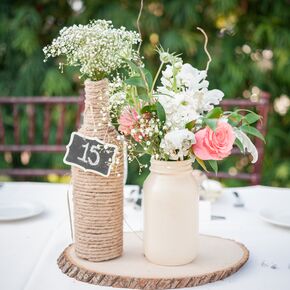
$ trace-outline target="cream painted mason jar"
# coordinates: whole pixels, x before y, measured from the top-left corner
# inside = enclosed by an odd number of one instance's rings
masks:
[[[146,257],[150,262],[161,265],[183,265],[192,262],[197,255],[198,249],[198,187],[192,174],[192,161],[188,160],[184,161],[158,161],[151,159],[150,173],[144,183],[143,207],[144,213],[144,253]]]

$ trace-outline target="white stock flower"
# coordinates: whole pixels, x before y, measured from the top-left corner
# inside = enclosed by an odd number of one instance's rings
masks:
[[[195,104],[195,109],[198,113],[202,114],[203,112],[212,110],[214,107],[214,105],[218,105],[222,99],[224,95],[225,94],[221,91],[217,89],[209,90],[205,89],[205,90],[195,92],[194,94]]]
[[[187,123],[198,118],[199,118],[199,114],[195,111],[194,106],[195,106],[194,99],[186,92],[181,92],[176,94],[172,97],[166,95],[162,95],[159,97],[159,101],[165,109],[166,115],[166,121],[167,125],[173,129],[179,129],[184,128]]]
[[[168,65],[167,65],[165,70],[162,72],[163,78],[162,77],[161,81],[164,86],[164,83],[163,82],[171,78],[172,76],[173,78],[172,66]]]
[[[179,130],[174,130],[167,133],[162,140],[160,146],[164,151],[164,153],[168,155],[170,160],[184,160],[184,157],[188,156],[189,150],[191,146],[191,145],[195,143],[195,137],[194,133],[193,133],[187,129],[183,129]]]
[[[184,128],[187,123],[193,120],[196,120],[200,118],[204,112],[210,111],[214,106],[219,104],[224,95],[221,91],[216,89],[212,90],[208,90],[209,83],[205,79],[207,75],[205,70],[200,71],[188,64],[182,64],[181,66],[175,67],[171,65],[167,65],[165,70],[162,72],[161,83],[163,85],[157,88],[157,95],[158,99],[165,109],[166,115],[166,124],[173,129],[179,129]]]
[[[187,63],[186,63],[182,65],[180,72],[176,76],[179,81],[184,85],[192,91],[194,91],[207,88],[209,83],[205,79],[207,75],[206,70],[200,71],[191,65]]]

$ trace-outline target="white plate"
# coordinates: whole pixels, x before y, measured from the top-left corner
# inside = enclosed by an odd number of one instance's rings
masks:
[[[34,202],[13,202],[8,203],[0,203],[0,221],[10,221],[24,219],[38,215],[43,212],[44,208],[41,204]]]
[[[272,224],[284,227],[290,228],[290,209],[286,210],[268,209],[262,209],[259,213],[260,217],[265,221]]]

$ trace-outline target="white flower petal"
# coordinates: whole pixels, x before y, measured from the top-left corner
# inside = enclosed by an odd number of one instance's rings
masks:
[[[166,68],[162,73],[163,76],[168,79],[172,77],[173,76],[172,67],[172,66],[167,65]]]
[[[236,128],[234,128],[234,131],[237,138],[242,144],[244,149],[245,150],[252,155],[252,163],[256,163],[256,162],[258,159],[258,152],[255,146],[250,139],[245,133],[240,130]]]
[[[166,79],[168,78],[162,77],[161,80],[162,85],[165,87],[171,87],[172,84],[171,84],[170,80]]]
[[[212,89],[214,90],[210,90],[205,93],[205,99],[206,103],[217,105],[218,105],[224,96],[224,93],[221,91],[217,89]]]
[[[183,160],[188,154],[190,146],[195,143],[195,137],[194,133],[193,133],[187,129],[182,129],[180,130],[174,130],[167,133],[164,137],[161,142],[161,148],[163,148],[165,153],[168,154],[170,159],[173,160],[179,160],[177,159]]]

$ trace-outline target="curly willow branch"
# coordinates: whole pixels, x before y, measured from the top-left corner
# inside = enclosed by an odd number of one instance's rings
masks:
[[[142,0],[140,2],[140,8],[137,20],[137,27],[141,40],[138,47],[138,52],[140,52],[140,50],[142,43],[142,37],[140,25],[140,19],[142,14],[144,3],[144,1]]]
[[[207,61],[206,71],[208,71],[209,66],[212,60],[211,56],[208,51],[207,48],[208,41],[208,37],[204,30],[202,28],[198,27],[197,28],[200,32],[201,30],[201,32],[204,36],[205,37],[204,50],[208,57],[208,63]]]

